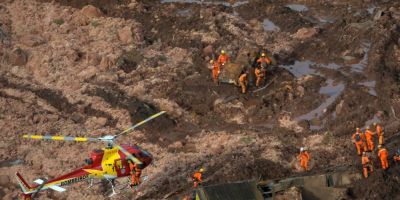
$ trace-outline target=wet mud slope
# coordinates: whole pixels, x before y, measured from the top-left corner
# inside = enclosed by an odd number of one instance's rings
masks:
[[[263,180],[322,173],[338,170],[361,171],[360,161],[350,138],[356,127],[364,128],[378,121],[385,129],[387,147],[391,156],[400,145],[399,131],[400,127],[400,3],[395,1],[365,1],[347,0],[325,1],[274,1],[252,0],[247,1],[123,0],[72,0],[2,0],[0,4],[0,135],[0,195],[5,199],[16,199],[19,190],[13,175],[18,170],[30,182],[40,177],[55,177],[82,165],[92,149],[101,148],[103,144],[74,143],[24,140],[21,135],[28,133],[95,137],[107,134],[115,134],[154,113],[164,109],[167,114],[121,138],[121,143],[138,144],[154,155],[154,165],[147,167],[143,173],[149,177],[134,191],[125,191],[115,199],[179,199],[191,190],[191,173],[201,167],[205,168],[205,184],[212,184],[254,179]],[[248,94],[241,94],[239,87],[225,83],[217,85],[212,82],[208,64],[223,48],[231,57],[233,62],[249,66],[252,58],[247,56],[263,48],[276,60],[267,73],[266,82],[267,88],[256,92],[252,76]],[[398,166],[393,166],[385,173],[379,170],[378,158],[372,153],[377,171],[369,179],[354,182],[343,199],[399,199]],[[40,199],[107,199],[107,186],[98,185],[88,190],[85,182],[68,187],[65,193],[45,191],[40,194]],[[295,157],[303,145],[310,150],[312,157],[311,172],[301,172]]]

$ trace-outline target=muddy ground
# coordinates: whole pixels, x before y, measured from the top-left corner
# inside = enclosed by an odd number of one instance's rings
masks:
[[[350,0],[320,1],[273,1],[259,0],[223,2],[211,1],[106,0],[54,0],[0,0],[0,131],[2,138],[0,142],[0,195],[5,199],[15,199],[19,191],[13,174],[19,170],[30,182],[41,176],[51,178],[83,165],[83,161],[92,149],[99,148],[104,144],[91,144],[22,140],[22,134],[30,133],[96,137],[107,133],[113,134],[160,110],[165,110],[169,113],[123,138],[118,142],[139,144],[154,155],[154,164],[143,171],[149,178],[134,192],[126,192],[115,199],[146,199],[179,198],[190,190],[190,174],[200,167],[205,167],[206,184],[253,179],[273,179],[342,170],[360,171],[360,162],[350,138],[356,126],[363,128],[378,121],[384,126],[387,146],[391,156],[399,146],[400,112],[400,3],[396,1]],[[268,88],[256,93],[240,94],[237,87],[228,84],[214,85],[207,64],[223,47],[235,62],[241,62],[250,49],[265,48],[278,62],[267,76],[267,82],[278,77]],[[351,184],[345,199],[400,199],[398,165],[385,173],[379,170],[368,179]],[[40,199],[107,199],[105,186],[96,186],[90,189],[83,183],[69,187],[66,193],[42,192]],[[296,164],[295,156],[302,145],[308,147],[312,156],[312,168],[310,172],[301,172]],[[373,152],[374,162],[379,169],[378,160]]]

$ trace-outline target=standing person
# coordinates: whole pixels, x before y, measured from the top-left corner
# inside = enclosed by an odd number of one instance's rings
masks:
[[[363,169],[363,174],[364,178],[367,178],[369,176],[369,172],[373,172],[373,170],[372,163],[370,161],[368,156],[365,151],[362,154],[361,160]]]
[[[387,170],[389,166],[388,161],[388,151],[382,146],[384,145],[379,145],[378,148],[379,149],[378,152],[378,157],[380,158],[382,169]]]
[[[241,86],[241,90],[242,94],[245,94],[247,90],[248,80],[248,76],[247,78],[248,73],[247,71],[245,72],[243,71],[240,76],[239,79],[239,85]]]
[[[308,162],[310,158],[310,156],[306,148],[302,147],[300,149],[300,154],[298,156],[299,161],[300,159],[300,164],[301,168],[305,171],[306,171],[310,170],[308,168]]]
[[[133,163],[130,159],[129,161],[129,165],[131,172],[131,182],[130,187],[133,187],[139,185],[140,183],[141,172],[142,170],[140,166],[140,165]]]
[[[218,84],[218,80],[220,72],[220,64],[218,62],[214,62],[214,60],[211,60],[210,63],[212,66],[211,65],[212,71],[212,78],[214,83]]]
[[[384,143],[384,136],[383,136],[384,134],[383,129],[381,125],[377,123],[372,124],[375,126],[375,133],[377,134],[378,138],[378,145],[383,145]]]
[[[358,155],[361,156],[362,151],[365,151],[365,137],[363,133],[361,132],[360,128],[356,128],[356,134],[355,132],[352,136],[352,140],[356,147]]]
[[[375,134],[374,132],[370,131],[369,125],[368,127],[367,125],[365,133],[366,143],[367,151],[371,151],[370,152],[374,150],[374,146],[373,137]]]
[[[258,67],[255,69],[256,81],[256,87],[260,87],[264,80],[265,75],[265,71],[262,67]]]
[[[260,58],[257,60],[258,66],[266,68],[265,67],[270,64],[271,64],[271,60],[268,58],[267,58],[265,53],[262,53]]]
[[[217,62],[221,65],[222,65],[230,61],[230,59],[228,55],[227,56],[224,50],[221,50],[221,53],[218,58]]]
[[[202,175],[204,173],[204,169],[202,168],[200,168],[200,170],[194,173],[192,177],[193,184],[193,188],[196,188],[203,182]]]
[[[393,159],[396,164],[400,163],[400,148],[399,148],[396,153],[393,157]]]

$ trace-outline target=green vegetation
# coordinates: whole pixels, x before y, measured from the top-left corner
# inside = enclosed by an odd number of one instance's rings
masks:
[[[53,22],[54,23],[58,25],[62,25],[64,22],[65,21],[61,18],[56,18],[58,19],[54,19]]]
[[[96,27],[100,25],[100,23],[96,21],[91,21],[90,24],[91,26]]]

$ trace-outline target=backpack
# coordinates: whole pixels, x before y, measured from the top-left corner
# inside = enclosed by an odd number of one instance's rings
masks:
[[[356,134],[355,141],[359,142],[360,140],[361,142],[361,135],[360,134]]]

